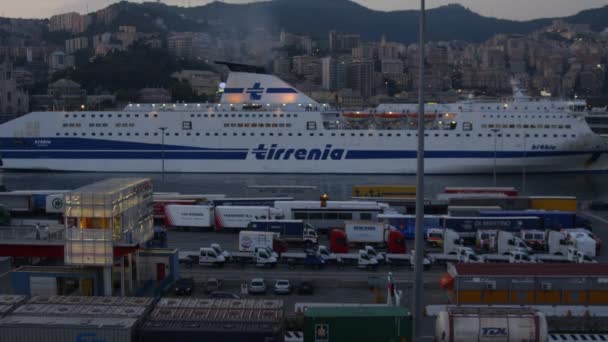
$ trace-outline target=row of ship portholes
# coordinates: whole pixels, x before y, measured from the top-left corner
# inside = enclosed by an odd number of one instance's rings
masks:
[[[300,136],[321,137],[325,136],[338,137],[398,137],[404,136],[409,137],[417,137],[419,134],[383,133],[352,133],[348,134],[344,133],[333,133],[325,135],[324,133],[273,133],[271,132],[267,133],[261,132],[257,133],[251,132],[217,133],[212,133],[208,132],[202,133],[198,132],[194,133],[189,132],[185,133],[179,133],[165,133],[165,136],[243,136]],[[469,138],[475,136],[475,134],[447,133],[440,134],[438,133],[427,133],[424,137],[465,137]],[[113,132],[103,133],[105,132],[91,133],[64,132],[62,136],[114,136]],[[548,138],[552,136],[554,138],[567,138],[569,134],[526,134],[525,138]],[[133,133],[126,133],[118,132],[115,136],[158,136],[160,133],[145,133],[141,134],[137,132]],[[505,137],[524,138],[523,134],[496,134],[496,137],[501,138]],[[486,134],[478,133],[476,137],[483,138]],[[494,134],[490,133],[486,136],[493,139]],[[571,134],[569,137],[576,138],[576,134]],[[56,136],[61,136],[62,134],[57,131]]]

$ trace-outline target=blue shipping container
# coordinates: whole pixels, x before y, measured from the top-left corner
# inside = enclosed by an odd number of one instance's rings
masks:
[[[480,217],[539,217],[542,221],[542,227],[545,229],[577,228],[576,212],[554,211],[532,210],[526,210],[524,211],[481,211],[479,214]]]
[[[281,237],[303,237],[304,223],[301,221],[279,221],[252,221],[249,226],[249,229],[256,231],[269,231],[279,233]]]
[[[404,237],[410,239],[415,237],[415,224],[416,220],[414,215],[404,215],[400,217],[390,218],[384,218],[383,220],[391,226],[404,234]],[[429,217],[424,217],[424,228],[425,236],[428,228],[441,228],[442,226],[440,217]]]
[[[524,229],[542,229],[542,220],[537,217],[455,217],[444,217],[444,224],[445,228],[448,228],[460,233],[469,233],[474,234],[477,230],[484,229],[495,229],[515,232]]]

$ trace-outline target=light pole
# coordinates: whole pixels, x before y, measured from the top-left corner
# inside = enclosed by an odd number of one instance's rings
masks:
[[[419,76],[418,99],[418,125],[417,129],[418,135],[417,158],[417,178],[416,201],[415,240],[415,264],[413,300],[413,335],[414,341],[418,341],[422,335],[423,311],[423,281],[424,235],[424,129],[424,121],[425,117],[424,102],[424,86],[425,42],[424,29],[425,31],[425,0],[420,0],[419,36]]]
[[[526,190],[526,168],[527,148],[527,136],[526,132],[524,132],[523,137],[523,147],[524,151],[523,152],[523,158],[522,177],[522,193],[525,194]]]
[[[164,185],[165,162],[165,146],[164,142],[165,138],[165,132],[167,129],[167,127],[160,127],[158,128],[161,132],[161,180]]]
[[[496,175],[497,169],[497,133],[501,130],[499,129],[495,128],[491,130],[494,132],[494,156],[493,175],[493,186],[496,187],[497,185],[497,173]]]

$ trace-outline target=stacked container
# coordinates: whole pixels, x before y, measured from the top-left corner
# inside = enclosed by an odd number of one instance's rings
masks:
[[[138,335],[140,341],[151,342],[173,340],[177,340],[181,342],[198,341],[261,341],[269,342],[276,341],[281,342],[284,337],[283,321],[284,317],[283,304],[280,300],[223,299],[179,299],[167,298],[159,301],[156,307],[151,313],[148,320],[141,327]]]
[[[112,342],[136,342],[135,331],[152,307],[155,299],[140,297],[96,297],[74,296],[34,296],[29,299],[27,303],[18,306],[8,315],[0,320],[0,341],[23,342],[97,341]],[[2,305],[8,302],[8,296],[0,296],[0,315],[2,315]],[[26,298],[22,296],[11,296],[14,303],[23,303]]]

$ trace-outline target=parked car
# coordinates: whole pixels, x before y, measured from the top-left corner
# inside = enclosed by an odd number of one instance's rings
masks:
[[[263,278],[255,278],[250,281],[248,289],[248,293],[251,294],[265,294],[267,289],[266,290],[266,285]]]
[[[210,293],[208,297],[212,299],[241,299],[239,298],[241,297],[234,293],[223,291],[214,291]]]
[[[194,287],[194,279],[192,278],[181,278],[176,282],[175,286],[175,290],[174,288],[175,295],[187,295],[187,296],[191,295]]]
[[[304,281],[302,282],[301,282],[299,287],[298,288],[298,294],[305,295],[312,295],[314,292],[314,287],[311,281]]]
[[[207,294],[220,290],[222,284],[221,280],[219,280],[215,278],[208,278],[204,286],[204,292]]]
[[[273,292],[276,294],[291,294],[292,290],[292,287],[289,281],[290,280],[277,280],[274,285]]]

